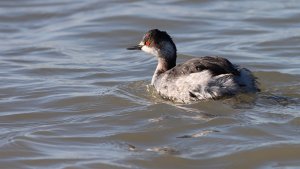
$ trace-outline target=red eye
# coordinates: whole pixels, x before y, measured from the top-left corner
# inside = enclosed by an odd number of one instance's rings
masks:
[[[149,41],[146,41],[145,45],[148,46],[151,44]]]

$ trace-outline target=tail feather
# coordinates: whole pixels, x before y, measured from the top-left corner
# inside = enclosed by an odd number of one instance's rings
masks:
[[[240,75],[237,79],[238,84],[241,86],[242,90],[244,90],[246,92],[253,92],[260,91],[257,85],[257,82],[256,77],[254,77],[252,73],[247,69],[245,68],[241,68],[240,70],[239,68],[240,74]]]

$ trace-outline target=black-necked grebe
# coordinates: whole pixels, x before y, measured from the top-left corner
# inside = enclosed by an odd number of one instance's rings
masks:
[[[189,103],[193,101],[208,99],[213,99],[236,94],[240,92],[253,92],[260,91],[258,90],[255,78],[249,70],[233,64],[224,58],[215,56],[208,56],[191,59],[186,62],[176,66],[177,50],[175,45],[172,39],[165,31],[161,31],[157,29],[154,29],[147,32],[140,43],[136,46],[126,48],[129,50],[142,50],[153,55],[159,60],[154,74],[151,83],[161,96],[177,102]]]

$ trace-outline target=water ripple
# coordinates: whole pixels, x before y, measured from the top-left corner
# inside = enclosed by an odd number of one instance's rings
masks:
[[[0,163],[3,168],[164,168],[249,168],[295,168],[299,166],[300,83],[300,65],[299,2],[295,0],[281,1],[212,1],[179,0],[153,1],[120,0],[110,1],[91,0],[85,1],[63,0],[43,1],[31,0],[25,1],[5,0],[0,2],[0,69]],[[168,31],[176,42],[178,51],[178,62],[205,55],[221,55],[252,70],[260,83],[261,93],[254,95],[241,95],[216,101],[207,101],[186,105],[176,104],[162,99],[149,84],[156,65],[156,59],[141,52],[126,51],[126,47],[133,45],[139,42],[145,31],[152,28],[157,28]]]

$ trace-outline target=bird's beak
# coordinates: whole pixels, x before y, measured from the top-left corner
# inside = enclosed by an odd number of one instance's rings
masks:
[[[135,45],[137,46],[128,47],[127,50],[142,50],[140,49],[144,46],[140,45]]]

